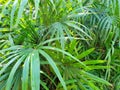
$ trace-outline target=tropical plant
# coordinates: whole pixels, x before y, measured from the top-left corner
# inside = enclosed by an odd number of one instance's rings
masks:
[[[0,56],[0,90],[47,90],[115,90],[119,90],[120,80],[120,71],[119,60],[120,36],[119,27],[120,19],[120,0],[6,0],[8,1],[2,0],[0,2]]]

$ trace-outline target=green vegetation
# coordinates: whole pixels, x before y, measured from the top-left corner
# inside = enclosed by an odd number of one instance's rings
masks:
[[[120,90],[120,28],[120,0],[0,0],[0,90]]]

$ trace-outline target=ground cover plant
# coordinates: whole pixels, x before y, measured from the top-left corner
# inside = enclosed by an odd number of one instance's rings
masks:
[[[120,0],[0,0],[0,90],[120,90],[120,36]]]

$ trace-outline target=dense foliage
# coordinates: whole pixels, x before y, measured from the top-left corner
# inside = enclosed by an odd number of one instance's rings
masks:
[[[120,90],[120,36],[120,0],[0,0],[0,62],[0,90],[61,90]]]

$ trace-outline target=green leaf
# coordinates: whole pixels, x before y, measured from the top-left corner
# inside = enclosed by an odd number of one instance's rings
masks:
[[[21,48],[21,46],[19,45],[15,45],[17,46],[12,46],[12,47],[0,50],[0,53],[2,53],[6,51],[12,50],[16,50]]]
[[[56,48],[55,48],[48,46],[43,46],[40,48],[44,49],[48,49],[60,52],[70,57],[78,62],[84,67],[86,67],[86,65],[78,59],[71,55],[70,53],[66,52],[63,50]]]
[[[27,5],[28,1],[29,0],[21,0],[21,1],[18,13],[17,17],[16,24],[17,25],[19,21],[22,16],[22,14],[25,8],[23,8]]]
[[[107,81],[94,75],[89,73],[82,70],[81,72],[83,76],[84,75],[89,78],[98,82],[108,85],[112,86],[112,84],[111,84]]]
[[[0,71],[0,77],[2,73],[3,75],[3,71],[4,73],[5,71],[10,65],[11,64],[15,61],[16,61],[17,58],[19,58],[19,56],[17,56],[13,58],[7,63],[5,65]]]
[[[28,56],[25,61],[23,67],[22,80],[22,90],[28,90],[28,84],[29,72],[29,66],[30,60],[30,56]]]
[[[44,75],[46,77],[56,86],[57,86],[53,79],[48,75],[46,75],[48,74],[42,71],[39,72]]]
[[[25,58],[25,55],[23,56],[19,59],[18,60],[13,67],[8,78],[6,85],[6,89],[4,90],[10,90],[12,86],[11,84],[16,71],[17,70],[19,66]]]
[[[45,82],[41,81],[40,81],[42,86],[45,90],[49,90],[48,87],[47,87]]]
[[[12,8],[10,21],[10,30],[12,28],[13,24],[14,15],[17,8],[17,6],[18,0],[15,0],[13,5]]]
[[[12,37],[13,36],[9,35],[9,41],[12,47],[13,45],[14,47],[14,42]]]
[[[0,85],[0,90],[6,90],[4,89],[7,81],[5,80],[1,82]]]
[[[79,59],[81,59],[88,55],[95,50],[93,49],[95,48],[90,48],[92,49],[87,50],[80,54],[81,55],[75,56]]]
[[[88,70],[101,69],[110,69],[110,66],[105,66],[95,65],[97,66],[94,65],[92,66],[88,66],[87,70],[88,68]]]
[[[89,35],[82,29],[77,25],[69,21],[70,22],[65,22],[65,24],[79,31],[84,34],[89,38],[92,39],[90,35]]]
[[[38,13],[40,0],[34,0],[35,4],[35,18],[36,18]]]
[[[98,64],[105,63],[107,61],[105,60],[87,60],[83,62],[83,63],[87,65],[92,65],[90,64],[94,65],[92,64]]]
[[[12,0],[11,0],[7,1],[7,2],[4,7],[1,14],[0,15],[0,22],[2,18],[2,16],[6,11],[8,9],[6,9],[9,4],[10,4]]]
[[[2,65],[3,64],[10,59],[14,58],[18,55],[20,55],[16,52],[17,53],[13,52],[11,52],[7,55],[4,56],[8,58],[4,58],[6,59],[2,60],[0,64]],[[9,57],[7,57],[8,55]],[[11,56],[9,56],[9,55],[10,55]]]
[[[49,55],[45,52],[43,50],[39,50],[40,54],[42,54],[48,61],[51,66],[55,72],[58,78],[63,86],[64,90],[67,90],[66,85],[60,73],[58,68],[57,67],[55,63]]]
[[[1,76],[0,77],[0,82],[4,80],[4,79],[8,77],[9,73],[6,73]]]
[[[21,77],[20,79],[21,75],[21,70],[18,70],[20,71],[16,73],[18,74],[14,75],[17,77],[14,77],[15,79],[14,85],[12,89],[13,90],[19,90],[20,85],[21,81]]]
[[[78,83],[79,87],[83,90],[86,90],[86,88],[82,82],[80,82]]]
[[[31,68],[30,73],[31,71],[31,86],[32,90],[40,90],[40,61],[39,54],[37,50],[34,50],[31,55]]]

